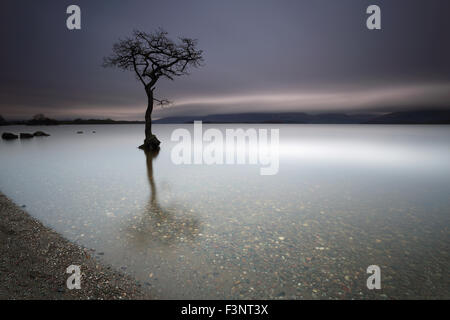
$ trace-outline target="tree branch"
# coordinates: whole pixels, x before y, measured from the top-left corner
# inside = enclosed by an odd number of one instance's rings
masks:
[[[197,67],[201,66],[203,62],[202,51],[196,48],[197,43],[196,40],[187,38],[180,38],[178,42],[173,41],[167,37],[167,32],[159,28],[156,32],[150,33],[134,30],[133,36],[119,41],[113,46],[113,51],[111,55],[103,59],[103,67],[116,67],[121,69],[134,71],[139,81],[144,85],[146,89],[152,89],[158,80],[162,77],[173,80],[175,76],[187,75],[189,72],[189,67]]]
[[[154,98],[152,99],[156,101],[157,101],[159,106],[163,107],[166,106],[171,105],[173,102],[166,99],[160,99],[162,100]]]

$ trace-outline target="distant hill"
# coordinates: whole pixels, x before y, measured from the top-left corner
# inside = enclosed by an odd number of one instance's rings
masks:
[[[411,111],[395,112],[376,117],[364,123],[371,124],[450,124],[450,110],[421,110],[419,111]]]
[[[201,121],[205,123],[264,123],[297,124],[450,124],[450,110],[411,110],[409,111],[393,112],[382,115],[366,114],[350,115],[343,113],[335,113],[311,114],[300,112],[266,113],[261,112],[249,113],[216,114],[201,116],[182,116],[161,118],[153,121],[156,124],[174,124],[193,123],[193,121]],[[0,118],[0,125],[64,125],[97,124],[144,124],[144,121],[128,121],[105,119],[94,119],[56,120],[43,117],[36,118],[26,121],[10,121]]]
[[[190,116],[168,117],[152,121],[155,123],[163,123],[167,124],[180,123],[191,123],[196,120],[200,120],[205,123],[265,123],[320,124],[450,124],[450,110],[422,110],[418,111],[409,111],[389,113],[381,116],[370,114],[348,115],[344,113],[328,113],[313,115],[300,112],[276,113],[246,113],[224,114],[218,114],[202,116]]]
[[[190,116],[168,117],[152,121],[155,123],[164,123],[168,124],[173,123],[192,123],[193,121],[200,120],[205,123],[270,123],[315,124],[353,124],[362,123],[374,118],[374,115],[350,115],[338,113],[330,113],[315,115],[299,112],[291,112],[287,113],[249,113],[227,114],[218,114],[202,116]]]

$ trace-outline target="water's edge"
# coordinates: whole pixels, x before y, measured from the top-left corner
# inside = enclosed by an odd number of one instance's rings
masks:
[[[149,293],[135,280],[119,271],[112,269],[109,265],[105,264],[92,254],[92,250],[83,247],[68,240],[30,215],[0,192],[0,241],[5,244],[0,247],[0,266],[2,271],[0,275],[0,299],[146,299],[150,298]],[[71,265],[79,265],[82,273],[80,290],[69,290],[66,284],[67,278],[71,275],[66,273],[66,268]]]

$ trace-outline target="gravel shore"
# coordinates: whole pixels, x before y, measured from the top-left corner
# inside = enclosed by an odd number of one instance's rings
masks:
[[[102,264],[91,255],[89,250],[72,243],[34,219],[27,213],[19,208],[0,192],[0,299],[146,299],[150,298],[147,292],[133,279]],[[66,285],[67,278],[71,275],[66,273],[66,268],[71,265],[79,265],[81,269],[81,289],[69,290]]]

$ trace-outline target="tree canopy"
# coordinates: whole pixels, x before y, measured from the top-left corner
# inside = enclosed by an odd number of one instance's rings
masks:
[[[150,33],[134,30],[132,37],[121,39],[114,45],[112,54],[104,59],[103,65],[106,67],[116,67],[126,70],[134,71],[138,79],[146,88],[152,90],[158,79],[162,77],[174,80],[174,77],[189,74],[189,67],[198,67],[203,63],[202,50],[197,50],[197,40],[188,38],[179,38],[178,42],[173,41],[167,37],[168,33],[159,28],[156,32]]]

